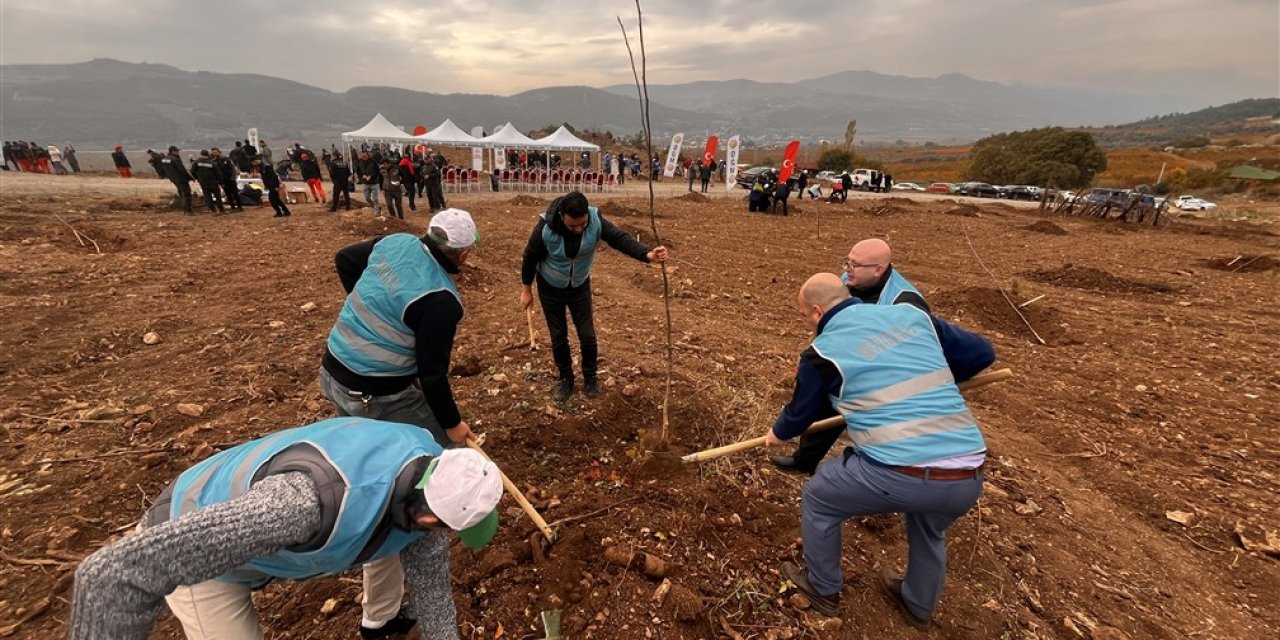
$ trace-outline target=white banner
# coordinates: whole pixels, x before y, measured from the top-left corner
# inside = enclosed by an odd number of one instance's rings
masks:
[[[504,148],[495,148],[493,151],[493,161],[492,166],[497,170],[506,170],[506,157]]]
[[[728,141],[726,150],[725,169],[725,183],[726,191],[732,190],[736,183],[736,176],[739,159],[740,145],[740,136],[734,135]]]
[[[484,167],[484,149],[477,146],[472,149],[472,169],[476,171],[483,171]],[[477,125],[470,132],[472,136],[477,138],[484,137],[484,127]]]
[[[259,144],[258,131],[256,127],[248,129],[246,136],[249,141],[250,145],[256,148],[259,148]]]
[[[679,154],[682,146],[684,133],[678,133],[673,136],[667,157],[663,172],[664,176],[669,178],[674,176],[678,164]]]

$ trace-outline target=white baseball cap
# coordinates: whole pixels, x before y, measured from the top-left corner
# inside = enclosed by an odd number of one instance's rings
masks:
[[[417,488],[422,490],[431,512],[450,528],[458,531],[460,540],[470,548],[479,548],[488,544],[496,532],[498,521],[496,506],[503,493],[501,474],[496,465],[481,453],[470,449],[448,449],[432,461]]]
[[[431,219],[428,226],[429,230],[437,229],[443,232],[444,237],[440,238],[447,246],[457,249],[467,248],[477,243],[480,238],[475,224],[469,212],[454,208],[449,208],[436,213]]]

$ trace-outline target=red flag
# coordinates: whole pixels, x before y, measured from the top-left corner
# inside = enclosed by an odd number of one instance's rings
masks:
[[[704,166],[709,166],[713,160],[717,150],[718,144],[718,136],[710,136],[707,141],[701,164]]]
[[[793,140],[787,146],[784,153],[784,158],[778,179],[779,183],[784,183],[789,179],[795,168],[795,162],[798,155],[800,144],[798,140]]]
[[[428,129],[422,125],[418,125],[413,129],[412,135],[417,136],[423,135],[423,134],[427,133]]]

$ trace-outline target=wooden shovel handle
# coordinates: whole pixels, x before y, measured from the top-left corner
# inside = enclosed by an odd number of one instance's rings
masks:
[[[513,482],[499,469],[502,482],[506,490],[517,502],[550,543],[555,540],[555,534],[542,517]],[[487,458],[489,457],[478,444],[469,440],[466,446],[479,452]]]
[[[689,454],[682,457],[683,462],[699,462],[737,453],[766,445],[764,436],[754,438],[729,445],[709,449]],[[1006,380],[1012,378],[1013,374],[1009,368],[1003,369],[980,374],[957,385],[962,392],[995,382]],[[841,416],[836,416],[812,423],[805,433],[821,431],[845,425],[845,419]]]
[[[532,308],[526,308],[526,314],[529,333],[529,340],[530,348],[536,348],[535,335],[532,316]]]

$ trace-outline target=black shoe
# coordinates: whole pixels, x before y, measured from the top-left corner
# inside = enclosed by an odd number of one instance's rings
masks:
[[[584,380],[583,394],[586,399],[593,400],[599,397],[600,392],[599,387],[598,380],[594,378]]]
[[[816,467],[811,467],[797,462],[794,456],[778,455],[772,455],[770,460],[777,468],[786,471],[800,473],[805,473],[810,475],[814,474]]]
[[[829,596],[819,595],[809,580],[807,568],[798,566],[790,562],[784,562],[782,566],[783,576],[792,582],[798,591],[808,599],[811,607],[819,613],[828,617],[838,617],[840,613],[840,593]]]
[[[903,597],[901,589],[903,576],[887,568],[883,568],[880,574],[880,582],[886,593],[902,612],[904,620],[911,626],[919,630],[927,630],[929,626],[929,619],[920,618],[911,612]]]
[[[557,402],[561,402],[565,400],[573,393],[574,387],[574,380],[560,380],[557,384],[553,391],[553,399]]]
[[[381,639],[404,634],[411,630],[416,625],[416,620],[407,616],[402,608],[392,620],[386,622],[383,626],[376,629],[370,629],[360,625],[360,635],[363,640]]]

